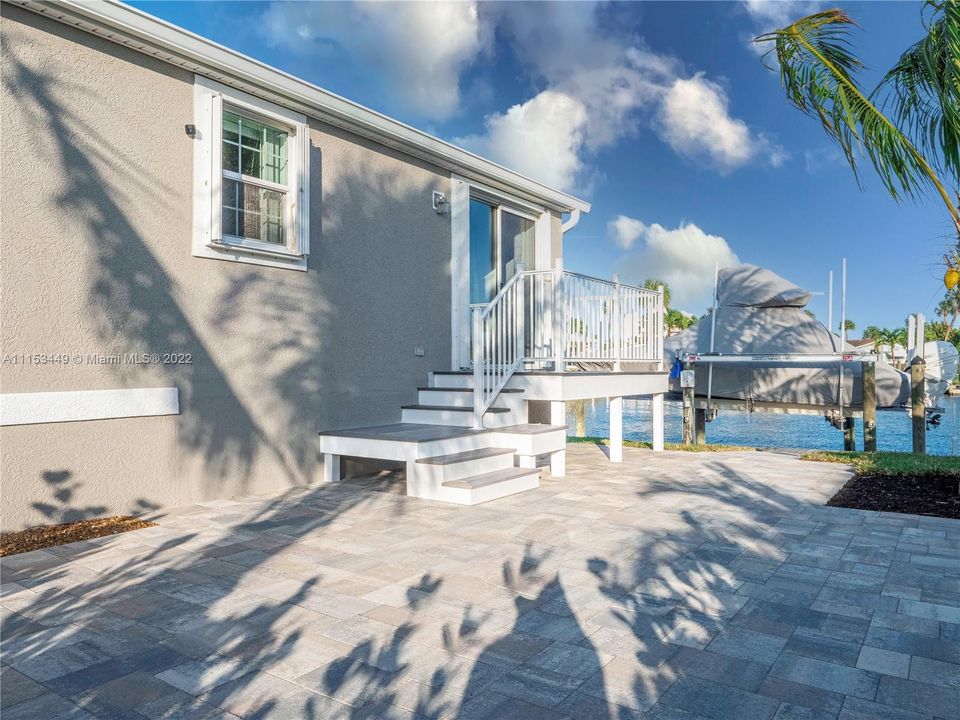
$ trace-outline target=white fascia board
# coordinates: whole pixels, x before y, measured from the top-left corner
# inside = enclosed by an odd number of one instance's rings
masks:
[[[590,203],[548,186],[414,128],[184,29],[114,0],[11,0],[25,8],[133,48],[162,60],[269,99],[439,165],[452,171],[520,191],[560,212],[590,212]]]

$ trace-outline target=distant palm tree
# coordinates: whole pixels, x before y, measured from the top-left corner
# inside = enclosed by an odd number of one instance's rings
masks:
[[[654,278],[647,278],[642,284],[643,288],[651,290],[658,290],[662,285],[664,292],[664,310],[669,309],[670,305],[671,297],[669,286],[661,280]]]
[[[866,327],[862,334],[863,339],[872,341],[877,342],[883,333],[883,329],[876,326],[870,326]]]
[[[850,319],[845,319],[842,326],[841,330],[852,331],[856,330],[856,325],[854,321]]]
[[[885,188],[898,201],[902,195],[917,197],[931,187],[944,203],[956,231],[956,248],[945,259],[949,267],[960,267],[960,57],[960,0],[926,0],[923,4],[925,36],[903,53],[873,92],[866,94],[853,75],[864,69],[864,62],[850,50],[849,31],[856,24],[843,10],[835,9],[817,12],[755,39],[757,43],[772,43],[787,99],[804,113],[818,120],[831,138],[840,146],[859,184],[858,150],[865,151]],[[952,192],[938,172],[953,179]]]
[[[941,318],[944,330],[942,339],[947,340],[951,337],[955,325],[960,315],[960,288],[956,288],[948,292],[944,298],[937,306],[936,311]]]

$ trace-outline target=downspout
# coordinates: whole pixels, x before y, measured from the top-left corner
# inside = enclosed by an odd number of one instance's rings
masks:
[[[581,215],[581,211],[578,209],[572,209],[570,217],[566,222],[561,225],[561,232],[564,234],[575,227],[579,222]]]

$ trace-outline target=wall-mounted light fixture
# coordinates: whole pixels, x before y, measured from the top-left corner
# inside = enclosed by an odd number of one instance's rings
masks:
[[[191,138],[195,138],[197,134],[197,130],[195,124],[185,124],[184,128],[186,135]]]
[[[432,196],[432,206],[436,213],[441,215],[445,212],[448,202],[444,194],[438,191],[433,191]]]

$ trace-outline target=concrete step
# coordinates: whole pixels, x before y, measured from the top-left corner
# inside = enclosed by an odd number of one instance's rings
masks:
[[[514,467],[514,449],[492,447],[418,459],[414,471],[419,478],[437,485],[444,482]]]
[[[406,423],[456,426],[457,427],[472,427],[474,423],[473,407],[466,407],[435,405],[408,405],[402,407],[402,422]],[[484,427],[490,429],[511,424],[516,421],[518,414],[505,407],[491,407],[484,413]]]
[[[562,425],[530,424],[517,424],[491,428],[494,436],[493,446],[515,448],[518,455],[525,456],[536,456],[564,450],[566,445],[566,426]]]
[[[418,404],[425,405],[435,405],[465,407],[473,407],[474,393],[472,388],[465,387],[461,388],[455,387],[420,387],[418,391]],[[523,410],[525,401],[522,389],[506,389],[501,391],[496,401],[498,406],[518,411]]]
[[[492,447],[492,431],[453,426],[446,424],[431,425],[420,423],[395,423],[395,424],[320,432],[320,452],[329,454],[388,460],[411,461],[425,457],[432,457]]]
[[[431,387],[444,388],[473,388],[473,373],[465,371],[447,371],[445,372],[434,372],[432,375]]]
[[[442,499],[448,502],[467,505],[474,505],[539,487],[540,471],[535,469],[513,468],[486,473],[461,479],[444,482],[441,487]]]

